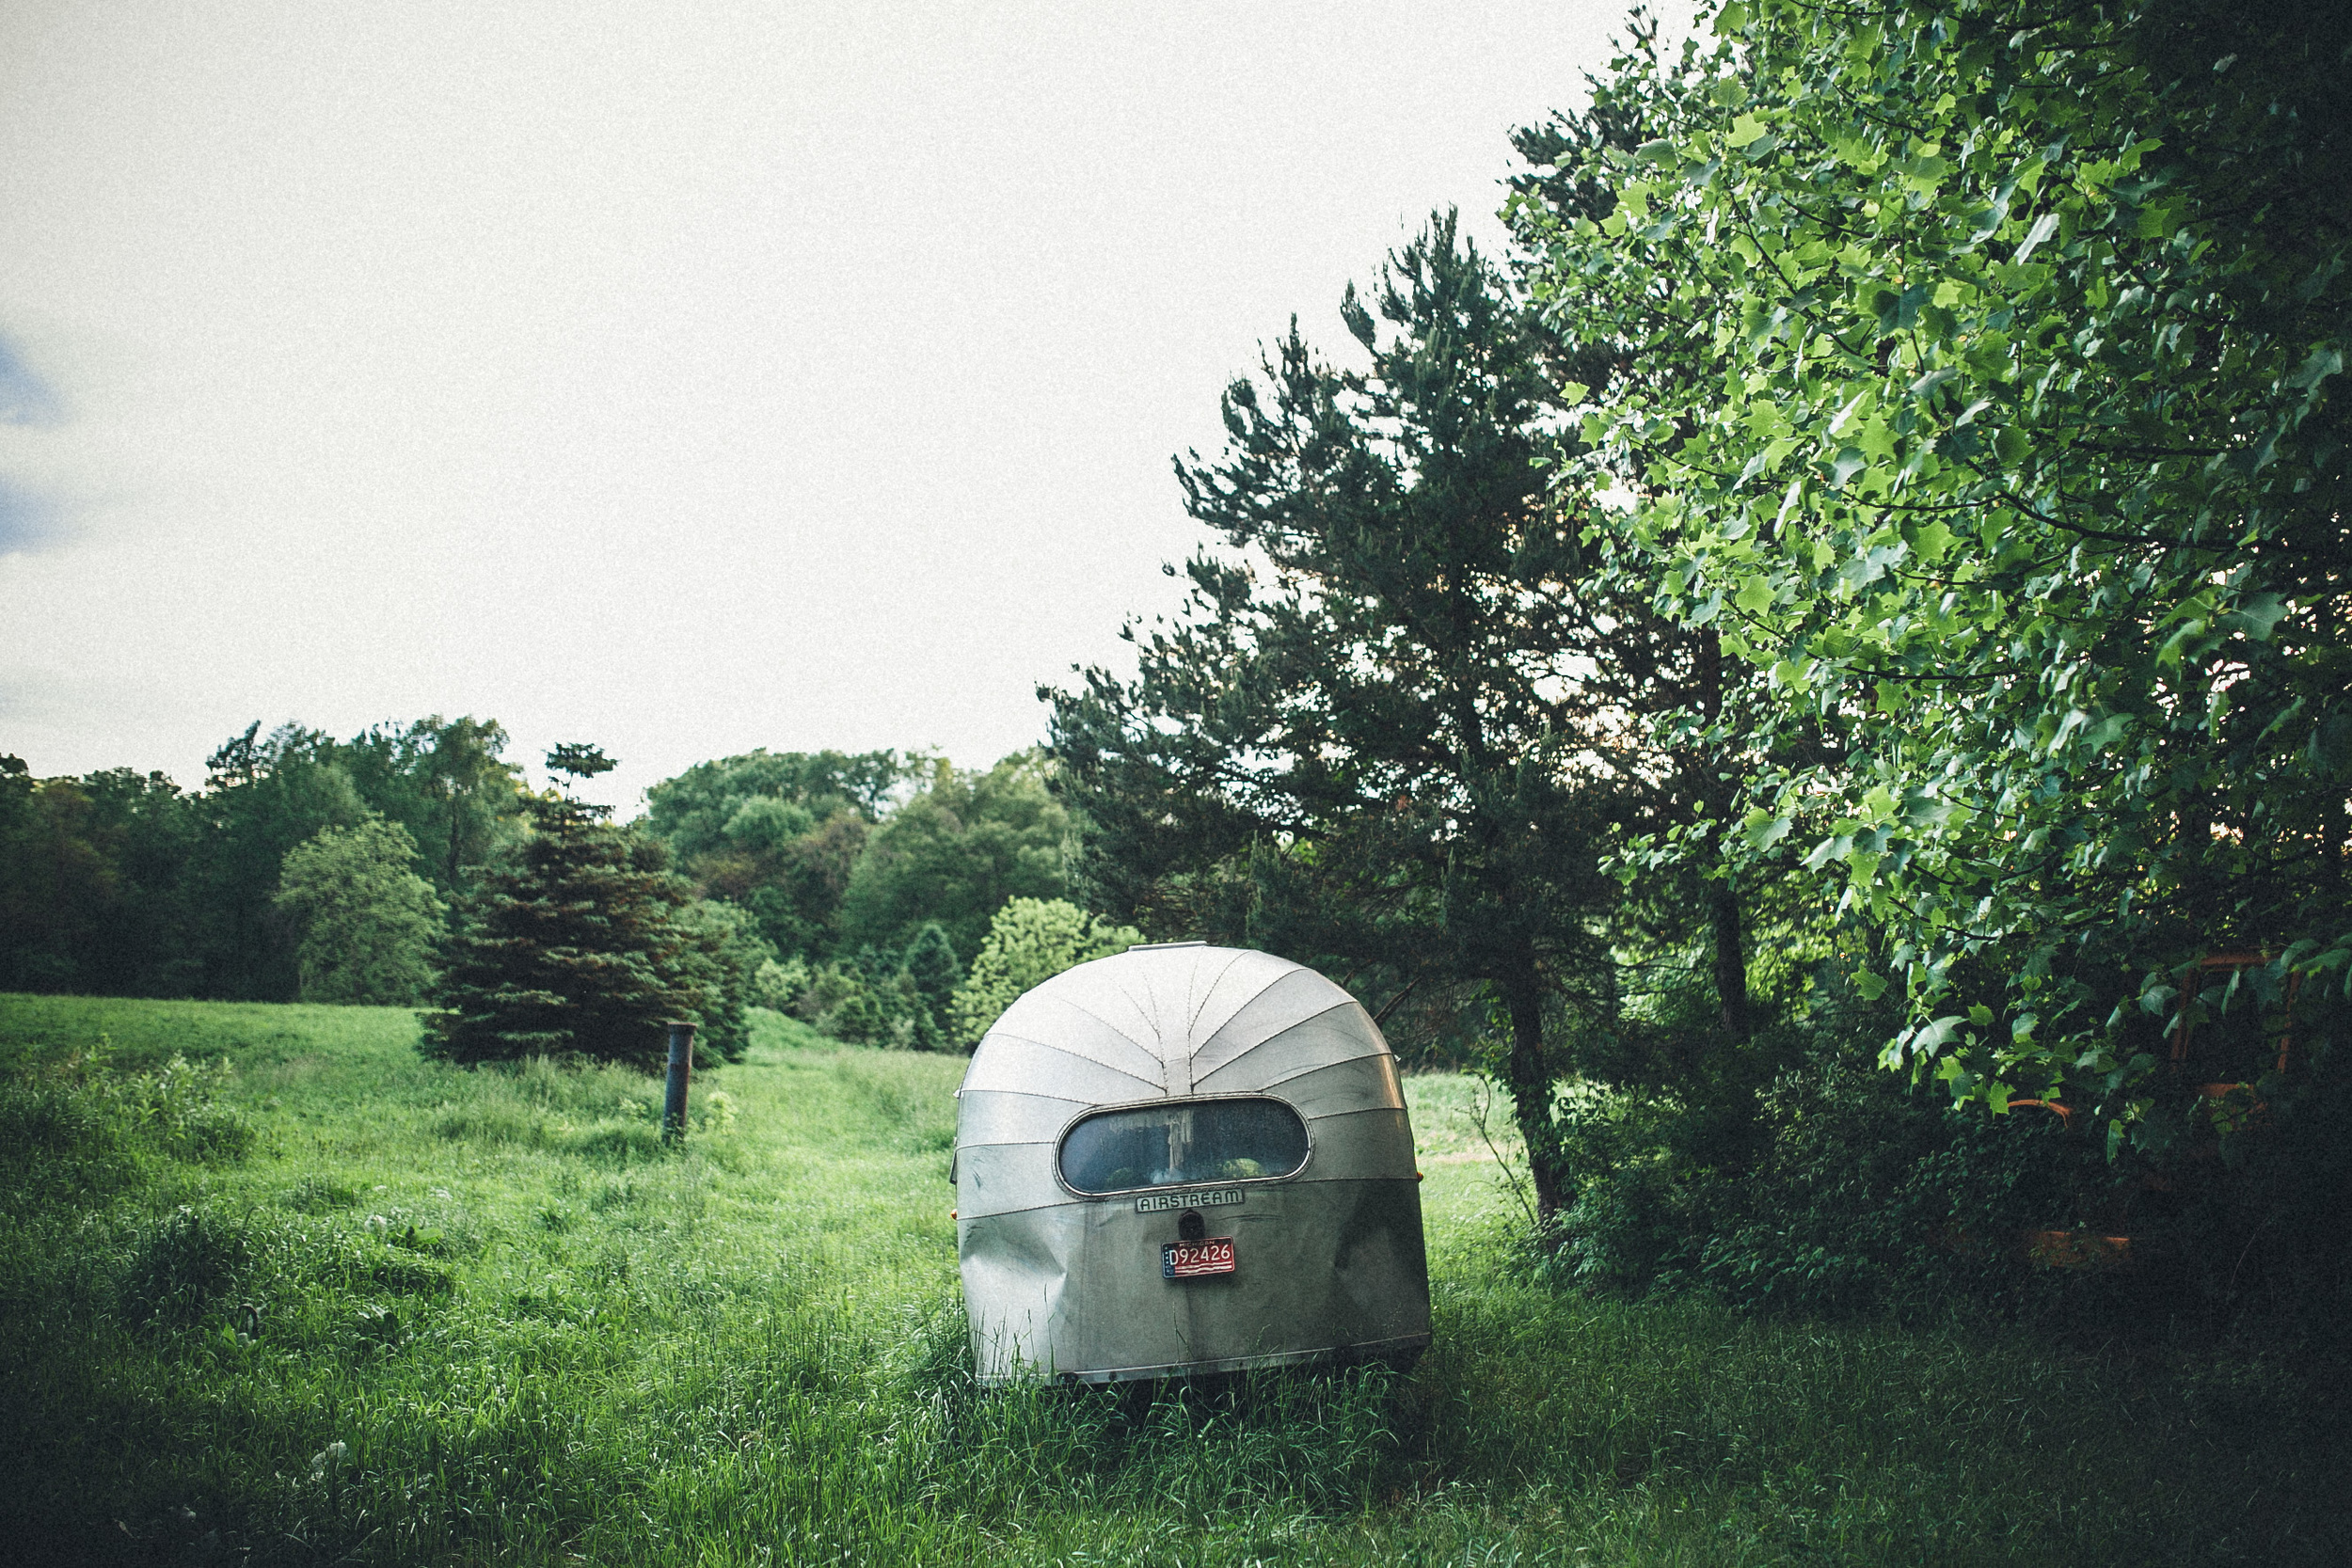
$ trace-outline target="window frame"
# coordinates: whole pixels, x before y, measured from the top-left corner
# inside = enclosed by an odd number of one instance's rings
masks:
[[[1152,1193],[1220,1189],[1248,1185],[1263,1186],[1298,1180],[1311,1165],[1315,1151],[1314,1124],[1287,1101],[1265,1091],[1247,1091],[1223,1094],[1159,1097],[1123,1102],[1091,1105],[1068,1120],[1053,1141],[1052,1172],[1057,1182],[1067,1193],[1082,1200],[1098,1201],[1121,1199]],[[1079,1188],[1065,1176],[1063,1157],[1067,1140],[1082,1124],[1120,1112],[1241,1101],[1263,1101],[1279,1106],[1297,1121],[1305,1137],[1306,1150],[1296,1166],[1279,1175],[1210,1179],[1184,1182],[1155,1183],[1096,1192]]]

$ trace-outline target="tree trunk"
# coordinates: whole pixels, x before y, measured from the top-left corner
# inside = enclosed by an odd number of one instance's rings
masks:
[[[1558,1127],[1553,1108],[1553,1078],[1544,1047],[1540,989],[1532,972],[1497,983],[1508,1012],[1513,1035],[1506,1074],[1517,1121],[1526,1149],[1538,1225],[1546,1231],[1575,1196],[1565,1190]]]
[[[1752,1025],[1746,979],[1742,917],[1736,888],[1727,872],[1722,879],[1709,884],[1710,917],[1713,950],[1713,977],[1719,999],[1719,1016],[1723,1028],[1733,1041],[1744,1044],[1750,1037]]]
[[[1737,890],[1725,866],[1724,876],[1708,884],[1713,978],[1719,998],[1719,1022],[1733,1042],[1744,1044],[1751,1036],[1751,1020],[1745,969],[1743,926]],[[1695,653],[1698,703],[1711,728],[1721,723],[1724,688],[1720,636],[1708,630],[1701,635]],[[1708,813],[1728,830],[1738,785],[1723,778],[1725,768],[1716,755],[1699,756],[1699,793]]]

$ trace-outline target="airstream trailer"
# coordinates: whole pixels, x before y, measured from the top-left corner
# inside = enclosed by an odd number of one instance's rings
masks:
[[[1188,943],[1141,947],[1061,973],[1019,998],[980,1041],[960,1091],[955,1164],[961,1271],[980,1377],[993,1384],[1035,1375],[1098,1384],[1319,1360],[1408,1356],[1429,1342],[1429,1295],[1413,1143],[1393,1058],[1374,1020],[1342,989],[1312,970],[1263,953]]]

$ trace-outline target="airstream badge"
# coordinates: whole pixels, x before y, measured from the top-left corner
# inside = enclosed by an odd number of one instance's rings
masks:
[[[1178,1209],[1244,1204],[1247,1191],[1238,1188],[1203,1192],[1153,1194],[1138,1198],[1136,1204],[1136,1213],[1162,1212]]]

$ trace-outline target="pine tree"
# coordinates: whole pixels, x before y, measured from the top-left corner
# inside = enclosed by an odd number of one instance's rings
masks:
[[[962,967],[944,928],[937,922],[925,922],[909,944],[901,964],[901,974],[912,994],[915,1047],[928,1050],[943,1049],[946,1041],[946,1024],[950,997],[962,977]]]
[[[728,967],[739,959],[722,931],[692,917],[693,891],[668,870],[667,852],[660,843],[610,822],[611,808],[588,804],[561,788],[528,802],[532,831],[506,860],[487,872],[461,903],[459,929],[447,950],[437,1011],[427,1016],[423,1052],[460,1064],[540,1054],[578,1054],[656,1069],[665,1057],[667,1021],[685,1020],[703,1025],[702,1045],[718,1055],[739,1054],[744,1029],[740,983],[729,983]],[[593,746],[564,745],[548,754],[548,768],[575,779],[593,778],[614,765]]]

